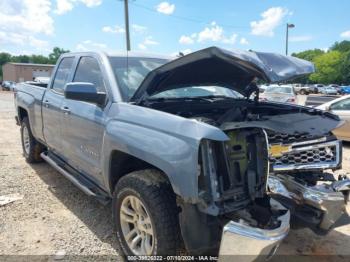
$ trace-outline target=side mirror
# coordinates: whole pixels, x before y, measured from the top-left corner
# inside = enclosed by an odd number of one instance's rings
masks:
[[[94,84],[86,82],[72,82],[66,84],[64,92],[65,98],[73,100],[88,102],[100,105],[104,105],[106,98],[106,93],[100,92],[98,92]]]
[[[326,106],[325,107],[325,111],[330,111],[330,106],[328,105]]]

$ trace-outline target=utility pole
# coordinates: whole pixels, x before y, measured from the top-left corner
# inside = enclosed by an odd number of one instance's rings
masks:
[[[126,45],[127,51],[130,51],[131,49],[130,44],[130,40],[129,23],[129,17],[128,4],[128,0],[124,0],[124,5],[125,19],[125,23],[126,39]]]
[[[286,48],[285,50],[286,54],[287,57],[288,53],[288,44],[289,32],[289,28],[294,28],[295,26],[296,25],[287,23],[286,26]]]

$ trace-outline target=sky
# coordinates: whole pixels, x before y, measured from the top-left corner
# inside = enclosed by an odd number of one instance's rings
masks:
[[[239,49],[285,53],[286,23],[293,23],[296,27],[289,29],[289,49],[290,53],[316,48],[327,50],[335,41],[350,40],[350,21],[349,17],[350,1],[346,0],[263,0],[246,0],[242,1],[234,0],[172,0],[166,1],[156,0],[129,0],[129,13],[132,51],[138,51],[174,55],[180,52],[187,53],[211,46],[217,46],[228,49]],[[15,55],[24,54],[41,54],[46,55],[56,46],[73,51],[105,51],[111,53],[125,50],[124,1],[120,0],[0,0],[0,52],[8,52]]]

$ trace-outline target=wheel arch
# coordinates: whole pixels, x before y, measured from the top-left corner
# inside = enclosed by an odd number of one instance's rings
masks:
[[[18,114],[19,122],[21,123],[26,116],[28,119],[29,115],[27,109],[23,108],[24,107],[19,106],[17,110],[18,110]]]
[[[110,192],[113,193],[115,186],[122,177],[132,172],[142,170],[149,169],[153,169],[159,171],[159,175],[160,175],[159,179],[166,179],[171,186],[174,192],[171,181],[168,176],[164,171],[157,167],[145,161],[127,153],[123,152],[119,150],[113,150],[110,155],[109,168],[108,179]]]

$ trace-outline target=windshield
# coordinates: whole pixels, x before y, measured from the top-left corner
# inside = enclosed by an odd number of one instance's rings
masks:
[[[292,88],[287,86],[272,86],[268,87],[265,91],[265,93],[285,93],[292,94]]]
[[[125,100],[129,100],[133,95],[144,79],[149,72],[164,64],[170,60],[164,59],[153,58],[135,57],[129,57],[128,59],[125,57],[109,57],[110,62],[116,79],[119,87]]]
[[[242,95],[235,91],[224,87],[218,86],[194,86],[192,87],[187,87],[174,89],[161,92],[150,97],[150,99],[157,98],[182,98],[186,97],[190,98],[197,97],[209,97],[207,96],[214,97],[222,97],[222,96],[234,98],[243,98],[243,95]]]

